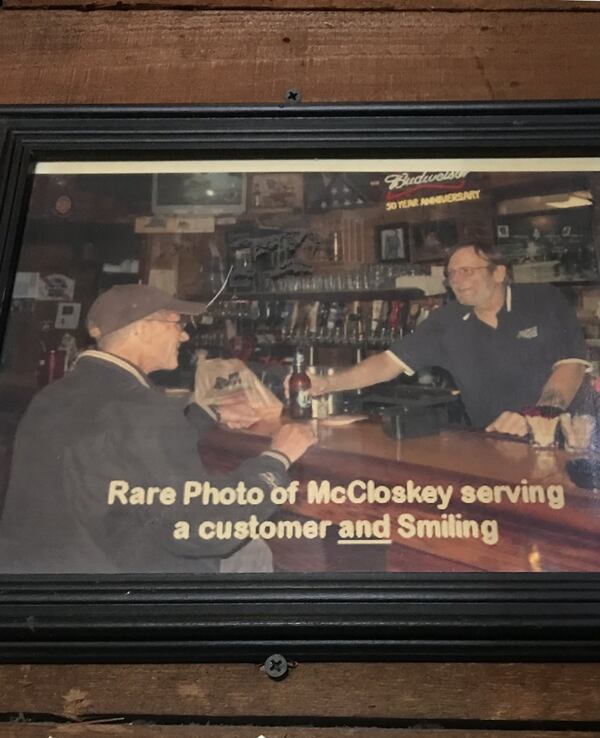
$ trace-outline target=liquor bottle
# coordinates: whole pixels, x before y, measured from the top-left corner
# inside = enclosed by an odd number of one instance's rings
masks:
[[[370,333],[372,342],[376,342],[379,337],[379,331],[381,327],[381,322],[383,306],[383,300],[374,300],[372,303],[371,324],[371,328]]]
[[[307,319],[307,333],[311,336],[316,336],[317,332],[318,321],[320,308],[320,302],[316,301],[309,304]],[[311,363],[309,359],[309,366]]]
[[[311,400],[310,393],[311,381],[304,369],[304,357],[301,352],[297,352],[294,359],[294,365],[293,372],[289,381],[289,396],[290,400],[289,409],[290,417],[295,420],[302,420],[311,418]]]
[[[404,333],[405,335],[414,332],[418,324],[421,311],[421,305],[417,302],[411,302],[409,305],[407,318],[406,321]]]
[[[322,302],[319,311],[317,321],[317,334],[318,340],[322,340],[325,338],[327,331],[327,324],[330,307],[330,304],[327,302]]]
[[[331,337],[334,335],[337,325],[340,313],[339,305],[335,302],[332,302],[330,308],[329,313],[327,319],[326,327],[328,336]]]
[[[392,302],[391,309],[389,315],[389,327],[391,331],[391,334],[394,338],[398,333],[399,329],[400,319],[402,304],[400,301],[396,300]]]
[[[348,342],[352,344],[356,344],[358,340],[360,316],[360,301],[355,301],[350,304],[346,317],[346,333],[348,338]]]

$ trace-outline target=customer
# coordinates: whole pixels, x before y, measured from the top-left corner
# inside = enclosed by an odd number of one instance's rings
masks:
[[[198,405],[185,407],[156,388],[146,375],[156,370],[177,368],[178,346],[189,338],[181,325],[181,314],[198,314],[205,308],[202,304],[177,300],[149,285],[116,286],[99,296],[88,313],[88,331],[97,340],[98,350],[83,351],[70,374],[44,388],[33,399],[17,430],[11,475],[0,530],[0,570],[27,573],[86,572],[219,572],[223,557],[244,555],[256,542],[236,553],[244,542],[229,540],[201,541],[192,534],[201,520],[239,520],[254,515],[265,520],[276,508],[269,500],[270,488],[289,484],[287,469],[316,440],[308,427],[286,424],[274,435],[270,450],[245,462],[228,475],[210,475],[201,463],[197,450],[198,434],[215,423]],[[265,491],[265,501],[257,506],[223,505],[182,506],[181,495],[186,481],[208,481],[214,487],[256,486]],[[130,488],[171,487],[178,493],[175,504],[107,504],[110,483],[122,479]],[[220,407],[223,421],[240,427],[256,420],[250,407]],[[173,535],[175,522],[189,520],[192,533],[188,540],[176,540]],[[224,565],[227,572],[252,567],[253,554],[238,566]],[[257,568],[265,569],[264,545]]]

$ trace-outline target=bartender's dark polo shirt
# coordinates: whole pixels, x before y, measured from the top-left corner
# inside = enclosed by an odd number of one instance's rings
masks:
[[[428,366],[442,367],[451,373],[461,394],[464,405],[472,424],[477,427],[484,427],[495,420],[503,411],[517,411],[538,401],[544,386],[557,362],[573,360],[585,362],[586,349],[581,327],[574,312],[558,289],[550,285],[513,285],[508,287],[505,304],[499,313],[497,328],[493,328],[478,319],[472,308],[456,303],[451,303],[432,312],[414,333],[392,344],[389,350],[413,372]]]

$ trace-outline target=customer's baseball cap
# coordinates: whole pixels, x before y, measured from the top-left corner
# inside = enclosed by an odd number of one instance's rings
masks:
[[[134,322],[142,319],[158,311],[164,310],[189,315],[196,315],[205,311],[207,306],[203,303],[180,300],[150,285],[136,284],[114,286],[97,297],[90,309],[87,316],[87,327],[91,337],[98,338],[118,330]]]

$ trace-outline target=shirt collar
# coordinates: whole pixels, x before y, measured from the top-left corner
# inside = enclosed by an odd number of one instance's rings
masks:
[[[117,355],[94,349],[90,349],[80,353],[76,360],[76,364],[81,358],[90,358],[97,359],[116,366],[126,371],[134,377],[139,383],[148,388],[152,387],[150,381],[147,377],[138,367]]]

